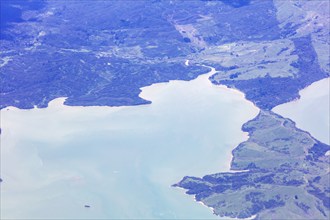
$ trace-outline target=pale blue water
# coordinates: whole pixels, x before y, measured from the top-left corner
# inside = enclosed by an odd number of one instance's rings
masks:
[[[70,107],[62,105],[63,99],[54,100],[47,109],[20,110],[13,108],[1,110],[2,143],[1,149],[1,218],[43,219],[54,218],[79,219],[114,218],[126,219],[130,218],[139,219],[155,218],[178,219],[216,219],[211,210],[194,201],[192,196],[185,195],[183,190],[170,186],[186,175],[200,176],[210,173],[228,170],[232,149],[248,137],[240,130],[242,124],[256,116],[259,110],[245,100],[242,94],[230,89],[213,85],[206,79],[210,74],[189,82],[175,81],[154,85],[143,89],[141,96],[154,102],[151,105],[113,108],[107,107]],[[91,205],[86,209],[84,205]]]
[[[327,78],[314,83],[308,87],[300,91],[301,99],[281,105],[274,108],[273,111],[283,116],[291,119],[296,122],[297,127],[307,131],[313,135],[317,139],[327,144],[330,144],[330,78]]]

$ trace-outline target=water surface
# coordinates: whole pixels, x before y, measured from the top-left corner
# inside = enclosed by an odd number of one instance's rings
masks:
[[[317,139],[327,144],[330,144],[330,78],[327,78],[314,83],[308,87],[300,91],[301,98],[295,101],[283,104],[278,106],[273,109],[273,111],[283,116],[291,119],[296,122],[297,127],[308,132]]]
[[[42,219],[55,218],[78,219],[114,218],[119,219],[177,218],[186,219],[216,219],[211,210],[194,201],[192,196],[185,195],[183,190],[170,186],[186,175],[199,176],[228,170],[231,157],[231,150],[248,137],[241,130],[242,124],[256,116],[259,110],[251,103],[245,100],[243,94],[231,89],[211,84],[207,74],[190,81],[175,81],[157,84],[144,88],[141,96],[154,102],[150,105],[126,107],[69,107],[62,104],[65,99],[55,99],[47,109],[20,110],[15,108],[8,108],[1,111],[2,142],[1,149],[1,176],[4,181],[1,184],[1,217],[8,219],[19,218]]]

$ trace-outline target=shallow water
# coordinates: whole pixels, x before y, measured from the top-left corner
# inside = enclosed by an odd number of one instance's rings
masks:
[[[327,144],[330,144],[330,78],[327,78],[314,83],[300,92],[301,99],[281,105],[274,108],[273,111],[283,116],[291,119],[296,122],[297,127],[301,129],[309,132],[312,136],[321,141]]]
[[[2,143],[1,148],[1,217],[6,218],[42,219],[53,218],[82,219],[109,218],[125,219],[132,218],[139,219],[143,218],[216,219],[211,210],[194,201],[192,196],[185,195],[183,190],[170,186],[186,175],[198,176],[228,170],[231,157],[231,150],[241,142],[247,139],[247,135],[241,131],[242,124],[256,116],[259,110],[251,103],[245,100],[243,94],[231,89],[211,84],[208,79],[211,73],[188,82],[178,81],[157,84],[144,88],[141,97],[153,101],[151,105],[124,107],[71,107],[62,105],[64,98],[52,101],[47,109],[20,110],[15,108],[1,110]],[[91,208],[84,208],[87,204]]]

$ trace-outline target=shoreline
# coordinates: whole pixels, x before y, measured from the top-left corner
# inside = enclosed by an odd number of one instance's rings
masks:
[[[152,123],[145,131],[156,130],[153,124],[158,125],[153,116],[160,115],[169,127],[164,126],[163,131],[172,129],[178,118],[183,121],[184,127],[176,133],[169,133],[170,140],[162,141],[163,134],[156,136],[156,140],[163,145],[156,151],[171,155],[176,152],[175,162],[170,155],[165,163],[172,166],[160,164],[152,158],[158,157],[149,145],[155,142],[149,142],[138,144],[130,133],[121,135],[133,138],[132,143],[121,149],[125,150],[130,146],[141,145],[144,153],[136,155],[132,153],[131,158],[136,158],[140,162],[135,165],[140,169],[140,163],[155,164],[155,168],[171,173],[177,173],[171,177],[159,177],[157,172],[147,172],[155,183],[152,187],[156,187],[160,184],[169,186],[186,174],[195,175],[201,175],[218,170],[228,171],[232,157],[231,151],[235,145],[246,139],[246,132],[242,132],[241,125],[246,119],[253,118],[258,112],[251,103],[243,99],[241,95],[231,89],[221,88],[225,93],[219,93],[219,86],[215,87],[208,78],[213,74],[214,70],[189,81],[177,80],[177,82],[153,84],[147,92],[156,91],[164,102],[156,102],[152,99],[154,105],[112,107],[106,106],[70,106],[64,105],[65,97],[55,99],[50,102],[47,108],[35,108],[28,111],[14,107],[8,107],[11,111],[3,110],[3,123],[5,131],[2,136],[8,149],[11,143],[14,149],[19,146],[9,142],[9,132],[13,134],[12,138],[19,140],[16,136],[22,134],[26,144],[28,139],[36,140],[43,145],[35,156],[18,153],[15,157],[25,156],[22,165],[26,159],[31,160],[40,157],[44,161],[43,170],[49,170],[49,157],[44,158],[50,149],[51,159],[57,161],[57,154],[65,155],[62,163],[56,166],[64,167],[67,157],[69,164],[65,169],[70,177],[71,161],[71,153],[64,153],[68,150],[75,152],[76,145],[85,150],[81,152],[90,151],[90,146],[83,147],[85,142],[89,146],[89,141],[78,142],[78,145],[73,142],[68,146],[63,146],[71,136],[70,141],[79,140],[76,135],[82,130],[86,136],[101,136],[100,140],[112,133],[116,136],[119,131],[129,131],[136,128],[143,133],[145,124]],[[103,163],[107,163],[123,157],[116,154],[116,147],[108,141],[93,142],[93,155],[100,150],[110,151],[109,157]],[[13,181],[9,175],[20,177],[13,169],[15,169],[9,154],[4,152],[7,156],[3,163],[7,169],[4,173],[3,190],[7,189]],[[182,193],[171,195],[167,192],[168,199],[180,201],[177,208],[171,206],[176,213],[183,216],[182,211],[176,210],[179,208],[196,207],[189,197],[180,200]],[[111,166],[111,170],[118,170],[116,178],[127,175],[136,169],[127,170],[119,164]],[[96,163],[95,158],[101,161],[102,155],[85,160],[84,167],[88,166],[87,173],[94,169],[95,165],[89,165],[90,160]],[[81,185],[94,179],[77,171],[72,171],[75,176],[82,176]],[[207,217],[209,212],[203,208],[193,211]],[[39,175],[22,183],[24,185],[32,183],[39,179]],[[178,162],[187,156],[187,152],[191,153],[184,163]],[[203,142],[198,136],[203,135],[209,141]],[[231,130],[221,129],[225,122]],[[29,176],[33,169],[28,166],[26,172]],[[80,151],[74,154],[80,162]],[[189,141],[185,142],[171,142],[176,139]],[[236,108],[247,109],[243,113]],[[142,114],[147,117],[147,121],[141,118]],[[139,125],[140,122],[145,122],[141,129]],[[215,139],[219,137],[224,140],[220,142]],[[146,153],[150,157],[139,157]],[[87,130],[81,126],[87,124]],[[56,137],[56,141],[48,142]],[[43,129],[36,133],[39,127]],[[102,146],[102,143],[112,147]],[[54,170],[46,171],[51,174]],[[67,177],[62,181],[69,181]],[[173,166],[177,172],[172,171]],[[205,126],[210,126],[206,131]],[[88,202],[94,207],[93,202]],[[26,206],[23,210],[30,209]],[[170,138],[174,134],[176,138]],[[195,160],[200,162],[194,164]],[[105,192],[107,195],[111,190]],[[195,118],[200,118],[195,122]],[[12,130],[7,132],[8,128]],[[153,167],[149,165],[145,167]]]
[[[285,120],[291,121],[295,127],[296,130],[300,132],[305,133],[310,136],[311,139],[318,143],[320,139],[318,136],[318,138],[314,138],[315,136],[311,134],[311,132],[307,129],[306,131],[306,128],[302,128],[298,122],[298,127],[295,125],[297,125],[297,121],[292,118],[285,116],[274,110],[276,107],[290,103],[294,103],[295,104],[303,98],[304,100],[304,93],[309,90],[312,86],[325,80],[325,84],[326,82],[328,87],[330,86],[330,77],[327,77],[313,83],[303,89],[299,91],[299,96],[296,100],[287,102],[283,104],[276,106],[270,110],[264,112],[268,112],[272,114],[277,115],[277,117],[281,118]],[[235,173],[242,172],[249,172],[249,170],[232,170],[235,172],[224,172],[219,170],[216,174]],[[193,189],[193,187],[187,185],[187,188],[183,185],[178,184],[177,188],[178,187],[187,190]],[[201,201],[196,201],[196,195],[200,193],[193,193],[194,198],[196,202],[201,203],[205,206],[209,208],[210,208]],[[322,92],[321,95],[313,93],[311,98],[322,96]],[[325,156],[329,156],[330,154],[330,150],[328,150],[325,154]],[[244,124],[252,121],[256,120],[256,117],[251,120],[244,123]],[[328,88],[325,94],[329,96],[329,90]],[[249,132],[245,132],[249,134],[247,136],[249,140],[250,137]],[[250,218],[247,219],[250,219],[254,218],[258,215],[255,215]],[[262,110],[258,108],[259,109],[259,113],[263,112]],[[235,149],[240,145],[238,145],[233,148]],[[189,176],[185,176],[185,178],[190,178]],[[233,161],[234,157],[231,153]],[[191,177],[192,181],[195,177]],[[243,124],[241,130],[243,131]],[[208,175],[207,173],[203,176]],[[252,104],[256,107],[254,103]],[[199,180],[203,182],[204,180]],[[206,183],[208,181],[206,180],[205,180]],[[244,142],[244,141],[240,143],[240,144]],[[245,94],[244,97],[245,99]]]
[[[299,98],[295,100],[282,104],[277,106],[272,109],[273,112],[291,120],[296,124],[296,127],[307,132],[317,140],[330,145],[330,136],[326,133],[329,133],[330,125],[328,122],[330,118],[325,116],[329,114],[330,104],[329,100],[330,77],[327,77],[313,83],[307,87],[299,91]],[[317,108],[313,107],[317,105]],[[320,125],[322,129],[319,129]]]
[[[328,86],[329,85],[330,87],[330,77],[326,77],[326,78],[321,79],[312,83],[304,88],[300,90],[299,91],[299,97],[298,97],[295,99],[282,104],[276,106],[271,109],[271,111],[274,111],[274,109],[280,106],[290,103],[297,103],[301,98],[302,93],[306,93],[306,91],[310,90],[310,87],[313,86],[314,86],[322,81],[327,80],[329,80]]]
[[[86,110],[92,110],[103,111],[104,107],[108,110],[103,114],[108,114],[110,109],[110,112],[119,111],[117,110],[126,109],[132,107],[138,107],[136,106],[117,106],[113,107],[109,106],[70,106],[64,105],[65,97],[61,97],[53,100],[49,102],[48,108],[40,108],[28,109],[26,110],[30,110],[41,111],[47,109],[56,109],[58,108],[64,111],[67,111],[71,109],[73,113],[77,111]],[[198,81],[198,79],[205,78],[203,82],[208,84],[208,86],[215,86],[214,88],[218,89],[219,88],[224,90],[233,92],[239,95],[239,99],[243,99],[249,103],[253,105],[254,109],[255,107],[258,112],[256,114],[257,116],[260,112],[260,109],[256,107],[254,103],[250,101],[245,99],[244,93],[236,89],[230,88],[224,85],[214,85],[209,79],[210,75],[214,74],[215,70],[211,68],[211,71],[205,74],[198,76],[195,80]],[[179,80],[172,80],[168,82],[156,83],[150,86],[141,88],[141,95],[145,90],[152,89],[156,89],[160,86],[161,87],[170,84],[169,82],[176,84],[175,82],[179,82],[188,83],[194,80],[189,81]],[[222,170],[220,169],[216,172],[221,173],[227,172],[229,173],[248,172],[249,170],[230,170],[231,163],[234,157],[230,152],[230,158],[227,158],[226,162],[228,170]],[[244,142],[250,138],[249,132],[244,132],[242,127],[245,122],[241,126],[241,130],[244,140],[238,143]],[[2,110],[11,110],[18,111],[23,110],[25,111],[26,109],[21,109],[14,107],[8,107]],[[200,201],[194,200],[198,203],[200,203],[204,206],[212,210],[212,214],[214,212],[213,208],[209,207]],[[235,149],[238,145],[234,147],[230,147],[231,151]],[[185,191],[185,189],[181,187],[175,187],[181,189]],[[253,120],[256,116],[255,116],[249,120]],[[184,194],[191,196],[185,192]],[[145,106],[152,106],[149,104]],[[211,171],[207,173],[213,173]],[[207,175],[206,173],[202,176]]]

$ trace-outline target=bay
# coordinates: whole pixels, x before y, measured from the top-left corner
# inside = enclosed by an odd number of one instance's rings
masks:
[[[259,110],[250,102],[244,99],[244,95],[238,91],[221,86],[213,85],[207,78],[216,72],[213,68],[210,73],[203,75],[192,81],[173,81],[151,85],[142,89],[141,97],[153,102],[149,105],[120,107],[71,107],[63,105],[65,98],[60,98],[52,101],[46,109],[21,110],[13,107],[1,110],[1,179],[1,217],[5,219],[56,219],[61,218],[74,219],[220,219],[211,210],[193,201],[193,197],[185,194],[183,190],[171,186],[187,175],[198,176],[229,170],[232,149],[247,138],[247,134],[241,131],[242,124],[256,116]]]
[[[283,116],[291,119],[296,122],[297,127],[301,129],[309,132],[312,136],[326,144],[330,144],[330,78],[326,78],[312,84],[306,88],[300,91],[300,99],[287,103],[278,106],[273,109],[273,111]]]

